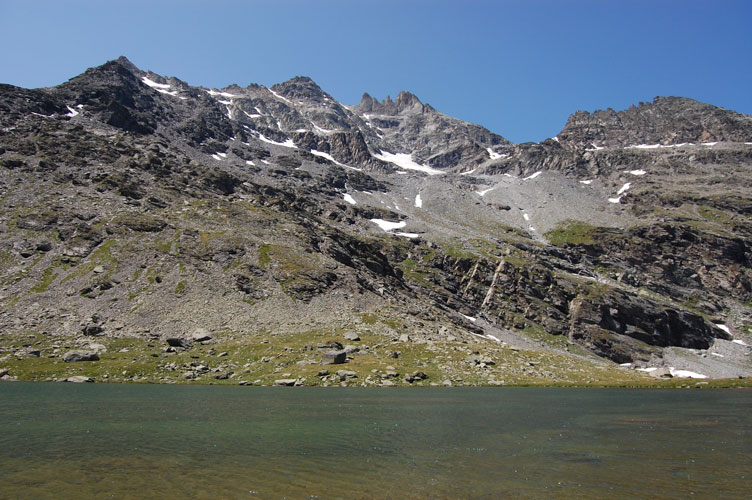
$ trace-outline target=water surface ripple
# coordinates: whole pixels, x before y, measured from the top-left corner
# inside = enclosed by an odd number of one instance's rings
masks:
[[[501,388],[354,389],[0,383],[0,499],[162,499],[169,498],[224,499],[268,498],[383,499],[609,498],[614,499],[746,498],[751,489],[752,390],[656,390]]]

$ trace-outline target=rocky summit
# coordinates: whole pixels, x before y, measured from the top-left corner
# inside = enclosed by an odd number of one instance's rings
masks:
[[[301,76],[268,88],[256,84],[209,89],[140,69],[121,57],[54,87],[31,90],[0,84],[0,376],[3,380],[118,381],[296,386],[307,385],[383,386],[544,384],[650,385],[747,384],[752,371],[750,328],[752,313],[752,117],[686,98],[662,97],[629,109],[574,113],[557,136],[539,143],[514,144],[482,127],[447,116],[407,91],[380,101],[365,93],[359,105],[342,105],[310,79]]]

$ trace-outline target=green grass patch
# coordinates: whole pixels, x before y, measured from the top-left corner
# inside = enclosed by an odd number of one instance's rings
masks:
[[[575,245],[588,245],[594,243],[593,235],[596,228],[588,224],[570,219],[561,223],[554,229],[543,234],[551,244],[558,246],[566,244]]]

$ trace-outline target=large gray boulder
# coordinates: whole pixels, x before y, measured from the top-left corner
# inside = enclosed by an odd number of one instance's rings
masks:
[[[324,353],[321,363],[322,365],[337,364],[342,364],[346,362],[346,358],[347,354],[345,350],[334,350]]]
[[[63,361],[67,363],[74,362],[92,361],[96,361],[100,360],[99,354],[95,351],[73,350],[65,353],[62,357]]]

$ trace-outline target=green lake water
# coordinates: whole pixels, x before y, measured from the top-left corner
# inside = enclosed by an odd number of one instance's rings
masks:
[[[624,499],[750,498],[752,490],[752,390],[657,390],[502,388],[350,389],[16,383],[1,383],[0,388],[0,498],[5,499],[279,499],[442,499],[561,498]]]

